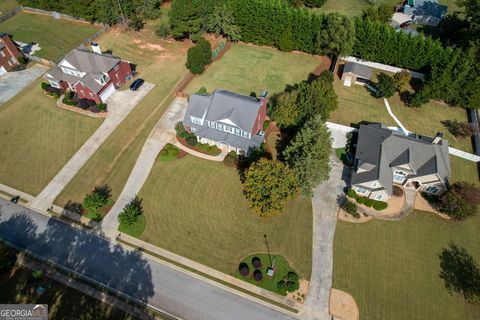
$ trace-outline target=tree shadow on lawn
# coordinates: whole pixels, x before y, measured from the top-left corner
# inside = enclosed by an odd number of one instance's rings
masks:
[[[154,295],[154,290],[150,265],[138,252],[125,250],[122,246],[110,242],[92,233],[77,229],[73,229],[65,223],[52,218],[48,219],[46,224],[41,221],[36,223],[28,213],[19,208],[17,212],[10,214],[2,213],[2,220],[0,220],[0,235],[3,239],[44,258],[54,263],[65,267],[89,278],[99,282],[108,287],[126,294],[143,303],[147,303],[148,299]]]

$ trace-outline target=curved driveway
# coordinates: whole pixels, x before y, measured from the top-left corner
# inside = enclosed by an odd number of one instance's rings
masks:
[[[114,244],[92,233],[74,228],[64,223],[0,199],[0,236],[6,240],[37,255],[63,266],[155,307],[184,319],[264,319],[293,319],[290,316],[245,298],[204,280],[180,271],[133,251],[127,251],[119,245]]]

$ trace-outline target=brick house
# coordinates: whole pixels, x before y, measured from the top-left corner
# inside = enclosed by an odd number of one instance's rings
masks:
[[[1,75],[12,69],[17,65],[20,64],[19,59],[24,57],[23,53],[19,48],[17,44],[13,41],[9,35],[5,33],[0,33],[0,75]]]
[[[251,149],[260,147],[264,139],[263,126],[264,121],[267,119],[266,110],[268,100],[265,96],[259,99],[220,89],[209,95],[201,94],[192,94],[189,99],[188,106],[183,122],[187,131],[195,133],[199,142],[218,146],[221,150],[233,151],[243,155],[247,155]]]
[[[97,44],[92,44],[93,52],[83,48],[78,48],[73,50],[65,56],[58,66],[46,73],[44,77],[50,84],[53,87],[65,90],[71,90],[77,93],[79,99],[93,100],[97,104],[105,102],[115,90],[133,76],[132,68],[129,62],[107,54],[102,54]]]

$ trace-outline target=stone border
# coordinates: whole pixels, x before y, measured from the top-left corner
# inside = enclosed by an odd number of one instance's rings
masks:
[[[81,109],[81,108],[68,105],[64,104],[63,101],[64,95],[62,94],[57,100],[56,102],[57,106],[65,110],[67,110],[72,111],[77,113],[95,118],[105,118],[108,116],[108,112],[103,112],[95,113],[85,110]]]

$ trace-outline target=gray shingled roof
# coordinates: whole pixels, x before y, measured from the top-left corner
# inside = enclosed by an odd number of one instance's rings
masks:
[[[189,99],[187,110],[183,121],[184,125],[195,128],[197,135],[214,141],[223,142],[243,150],[259,147],[263,141],[263,137],[252,135],[252,139],[247,138],[210,128],[206,125],[206,121],[210,121],[214,122],[228,119],[241,129],[248,132],[252,132],[261,104],[259,100],[253,97],[247,96],[221,89],[218,89],[210,95],[198,94],[192,94]],[[191,122],[191,116],[202,119],[205,121],[203,126]]]
[[[344,67],[344,71],[342,72],[352,73],[360,77],[365,79],[370,80],[372,76],[372,70],[370,67],[353,62],[347,62]]]
[[[389,194],[392,195],[392,189],[393,177],[391,168],[397,166],[408,163],[417,174],[413,176],[422,176],[432,174],[437,174],[446,185],[451,172],[448,148],[448,142],[442,139],[438,144],[432,144],[433,138],[419,135],[407,136],[402,134],[388,129],[378,124],[373,124],[369,125],[360,125],[359,134],[355,159],[374,165],[372,170],[353,174],[351,184],[358,184],[378,180]]]
[[[63,60],[74,66],[77,70],[88,73],[96,73],[96,74],[109,72],[113,68],[120,62],[120,59],[112,56],[102,54],[98,54],[87,50],[77,48],[77,49],[72,50],[69,54],[65,56]]]

